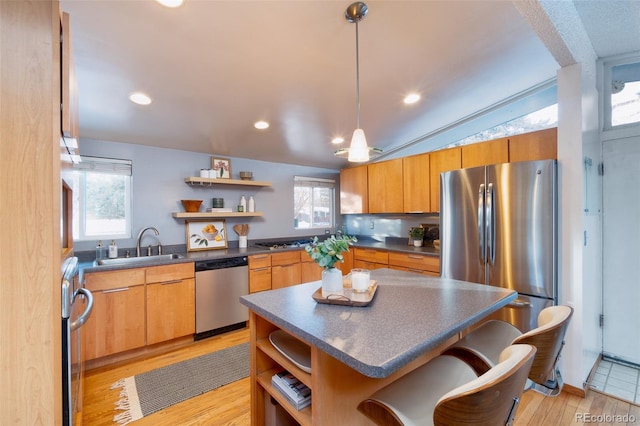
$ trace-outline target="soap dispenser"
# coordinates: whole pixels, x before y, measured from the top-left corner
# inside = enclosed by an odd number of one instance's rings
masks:
[[[106,248],[103,243],[102,240],[99,240],[97,245],[96,248],[96,260],[101,260],[106,258]]]
[[[241,198],[240,202],[240,206],[242,206],[242,211],[246,212],[247,210],[247,204],[246,199],[244,195],[242,195]]]
[[[253,196],[250,196],[248,202],[248,212],[255,212],[255,202]]]
[[[108,258],[113,259],[118,257],[118,248],[114,240],[112,240],[109,246],[108,254]]]

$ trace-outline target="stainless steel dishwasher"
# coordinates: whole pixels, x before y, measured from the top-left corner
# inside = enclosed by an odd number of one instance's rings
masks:
[[[228,331],[245,327],[248,320],[248,309],[240,303],[239,298],[248,294],[248,260],[246,256],[228,258],[195,261],[196,329],[195,341]]]

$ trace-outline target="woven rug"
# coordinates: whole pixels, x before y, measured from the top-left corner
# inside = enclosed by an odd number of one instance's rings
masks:
[[[114,389],[121,389],[120,399],[116,404],[116,410],[124,410],[114,416],[114,422],[124,425],[175,404],[249,376],[249,343],[244,343],[239,345],[211,353],[119,380],[110,387]]]

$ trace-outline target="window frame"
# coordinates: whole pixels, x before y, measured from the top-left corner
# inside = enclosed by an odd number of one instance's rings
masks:
[[[624,55],[619,57],[606,59],[599,61],[599,68],[601,77],[599,80],[599,88],[602,94],[601,98],[602,100],[601,104],[602,120],[603,120],[602,129],[604,133],[610,133],[618,131],[625,133],[626,130],[640,127],[640,122],[627,123],[618,125],[613,125],[612,94],[612,89],[611,85],[613,68],[619,66],[640,63],[640,55]]]
[[[303,230],[332,229],[335,227],[336,219],[336,187],[334,179],[317,178],[313,177],[298,176],[294,176],[293,200],[294,216],[293,214],[294,230]],[[310,218],[311,222],[309,227],[301,227],[297,226],[296,217],[298,213],[296,211],[297,208],[296,191],[298,187],[306,187],[311,188],[312,199],[311,202],[311,214]],[[313,213],[315,206],[313,199],[314,188],[325,188],[330,190],[329,200],[331,204],[328,211],[329,224],[314,225],[313,217]]]
[[[133,167],[131,160],[110,158],[93,156],[80,156],[81,161],[72,165],[72,173],[74,185],[73,196],[73,238],[74,242],[81,242],[97,240],[106,240],[129,239],[133,236]],[[98,173],[128,177],[125,181],[124,208],[125,228],[125,232],[121,233],[101,234],[87,234],[86,229],[85,190],[86,192],[86,173]]]

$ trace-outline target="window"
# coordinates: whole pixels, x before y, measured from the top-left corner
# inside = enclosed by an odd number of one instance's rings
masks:
[[[623,64],[616,66],[612,66],[610,72],[611,78],[608,87],[610,87],[610,101],[611,127],[640,122],[640,62],[635,63]]]
[[[557,103],[509,121],[486,130],[482,131],[458,141],[448,147],[460,146],[473,143],[486,141],[545,129],[557,126],[558,118]]]
[[[313,178],[296,176],[294,179],[294,229],[301,229],[324,228],[332,228],[334,223],[335,180]]]
[[[96,239],[101,240],[127,238],[131,238],[131,198],[132,164],[131,160],[123,160],[81,156],[81,162],[73,165],[74,192],[73,209],[73,230],[74,240],[80,241]]]

